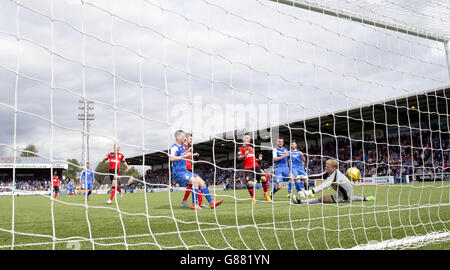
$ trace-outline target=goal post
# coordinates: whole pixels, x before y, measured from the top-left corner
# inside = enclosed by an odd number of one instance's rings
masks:
[[[398,24],[377,19],[346,11],[320,4],[316,1],[300,0],[268,0],[270,1],[290,6],[297,8],[301,8],[309,11],[331,16],[334,16],[343,19],[350,20],[356,23],[360,23],[384,29],[430,40],[442,42],[445,49],[449,76],[450,79],[450,36],[445,35],[406,25]]]
[[[446,55],[447,64],[449,71],[449,79],[450,77],[450,39],[447,39],[444,43]]]

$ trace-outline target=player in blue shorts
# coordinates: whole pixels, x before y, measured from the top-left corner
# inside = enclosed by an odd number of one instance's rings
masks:
[[[273,149],[273,157],[275,165],[275,174],[273,186],[271,194],[271,198],[277,191],[282,189],[283,183],[284,181],[293,180],[293,175],[288,167],[289,153],[288,149],[284,147],[284,138],[280,137],[277,142],[278,146]]]
[[[74,183],[73,179],[70,179],[68,185],[68,196],[74,196]]]
[[[306,179],[307,182],[306,171],[304,166],[304,162],[306,161],[305,155],[302,152],[298,150],[298,146],[295,140],[291,140],[291,149],[289,159],[289,166],[291,169],[293,176],[293,181],[289,181],[288,194],[287,196],[289,199],[292,193],[293,186],[294,184],[297,191],[298,192],[304,189],[304,184],[302,180]]]
[[[204,196],[208,201],[210,205],[210,208],[214,208],[219,205],[224,201],[222,200],[216,201],[212,199],[212,198],[204,180],[201,179],[198,175],[191,172],[186,169],[186,159],[189,157],[194,157],[199,155],[197,153],[187,152],[186,151],[184,143],[185,139],[185,132],[181,130],[177,130],[175,133],[175,137],[176,141],[171,148],[169,152],[170,160],[172,164],[171,166],[172,170],[172,177],[180,186],[185,187],[189,184],[193,189],[192,197],[193,203],[191,206],[192,209],[201,210],[202,208],[198,205],[197,200],[199,189],[201,190]]]
[[[81,173],[80,182],[83,185],[85,193],[84,191],[84,193],[86,197],[86,200],[89,201],[89,197],[92,192],[94,179],[94,175],[92,169],[91,171],[89,162],[87,163],[86,164],[86,169]]]

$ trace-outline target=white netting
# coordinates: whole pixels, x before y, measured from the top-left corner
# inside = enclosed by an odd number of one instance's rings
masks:
[[[305,3],[318,5],[322,5],[329,8],[348,11],[358,15],[358,16],[378,19],[383,22],[396,24],[418,29],[423,29],[430,33],[433,33],[449,37],[450,35],[450,3],[447,1],[392,1],[366,0],[361,1],[351,0],[339,1],[333,0],[311,1],[303,1],[301,0],[297,3]]]
[[[414,248],[448,241],[449,199],[449,69],[442,40],[449,36],[449,4],[438,1],[293,1],[237,0],[147,1],[52,1],[1,0],[0,5],[0,108],[5,132],[0,134],[0,156],[12,157],[12,162],[0,168],[0,189],[1,199],[0,248],[68,248],[79,245],[83,248],[146,248],[271,249]],[[364,182],[354,186],[358,196],[376,196],[375,202],[308,205],[294,205],[285,197],[286,189],[280,191],[267,203],[259,189],[255,190],[257,202],[254,206],[243,184],[242,161],[237,160],[243,130],[250,131],[255,151],[263,153],[267,171],[274,179],[272,151],[280,134],[288,144],[294,138],[307,156],[306,164],[310,174],[323,172],[325,159],[337,157],[342,170],[354,165],[364,173]],[[53,192],[34,191],[18,157],[29,142],[38,145],[38,156],[53,164],[59,157],[68,158],[91,152],[91,163],[101,160],[116,143],[144,177],[132,180],[134,193],[121,198],[116,194],[112,206],[105,205],[107,186],[101,181],[110,174],[96,171],[101,187],[90,202],[60,195],[55,201]],[[225,202],[216,209],[192,211],[179,206],[182,190],[171,178],[167,152],[174,142],[173,132],[178,129],[193,130],[194,150],[203,153],[193,167],[209,183],[212,196]],[[80,126],[76,119],[80,99],[95,103],[96,118],[89,130],[90,146],[82,151],[78,137],[87,130],[87,120]],[[325,10],[360,16],[386,25],[387,29],[329,15]],[[392,30],[392,25],[409,27],[431,38],[418,37]],[[309,11],[305,6],[322,8],[324,12]],[[69,166],[85,169],[86,165],[69,162]],[[44,177],[48,182],[56,166]],[[302,3],[304,8],[296,8],[295,3]]]

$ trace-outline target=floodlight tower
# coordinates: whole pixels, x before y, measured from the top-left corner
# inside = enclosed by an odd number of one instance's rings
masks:
[[[92,112],[95,108],[92,106],[94,102],[90,101],[85,98],[79,100],[80,105],[79,108],[81,112],[78,115],[78,120],[82,121],[83,130],[82,135],[82,147],[81,164],[84,168],[86,162],[89,162],[89,138],[90,126],[90,122],[94,120],[94,115]]]

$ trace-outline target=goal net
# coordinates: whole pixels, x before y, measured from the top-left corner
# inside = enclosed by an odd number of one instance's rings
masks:
[[[425,246],[448,248],[450,211],[449,110],[450,86],[450,5],[444,1],[361,1],[213,0],[167,1],[145,0],[122,1],[100,0],[0,0],[0,122],[0,249],[403,249],[419,248]],[[191,161],[192,171],[204,181],[214,201],[223,200],[222,204],[210,210],[207,193],[197,194],[207,207],[189,208],[197,186],[184,203],[185,183],[175,176],[170,160],[177,130],[193,133],[190,151],[200,154]],[[328,159],[337,159],[339,172],[356,166],[362,175],[350,185],[355,201],[336,184],[307,198],[311,203],[297,203],[298,191],[313,191],[328,180],[309,176],[325,173]],[[283,173],[276,157],[280,139],[284,139],[282,146],[291,155],[294,140],[301,153],[306,176],[291,184],[292,165]],[[243,146],[251,147],[262,172],[245,167],[240,155]],[[118,145],[128,165],[111,170],[104,157],[117,158],[114,145]],[[95,176],[91,196],[86,196],[89,188],[81,177],[89,165]],[[55,173],[62,179],[59,191],[54,191],[52,180]],[[112,194],[113,180],[123,190]],[[70,196],[69,185],[73,177],[75,196]],[[267,196],[261,178],[261,174],[268,184]],[[243,136],[250,135],[250,142],[244,146]],[[67,168],[60,166],[61,158],[67,161]],[[248,181],[253,181],[253,191],[248,188]],[[26,148],[30,143],[38,150]],[[25,159],[28,154],[37,159]]]

